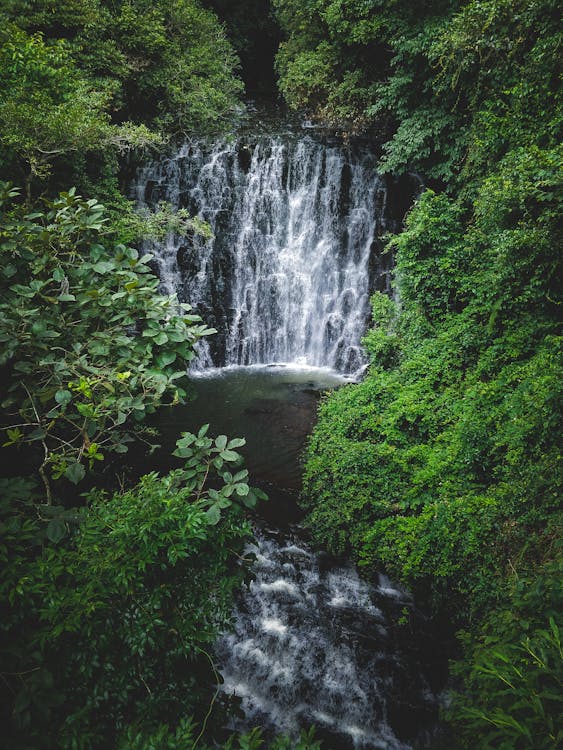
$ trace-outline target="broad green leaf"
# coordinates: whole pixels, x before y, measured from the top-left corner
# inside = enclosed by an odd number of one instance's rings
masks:
[[[72,483],[77,484],[84,478],[85,474],[85,470],[84,466],[80,463],[77,462],[70,465],[65,471],[65,475]]]
[[[56,392],[55,399],[59,404],[63,405],[67,405],[72,399],[72,395],[70,391],[64,389]]]
[[[241,456],[237,453],[233,451],[229,450],[223,450],[225,451],[221,451],[220,455],[225,461],[230,462],[234,462],[239,460]]]
[[[63,521],[56,519],[52,519],[47,526],[46,533],[49,540],[55,544],[59,542],[66,534],[66,527]]]
[[[257,502],[257,498],[251,493],[249,493],[241,498],[241,502],[247,507],[249,508],[253,508],[255,507]]]
[[[182,433],[182,437],[176,441],[176,445],[180,448],[186,448],[193,444],[196,439],[195,435],[188,433]]]
[[[246,440],[243,438],[234,438],[229,441],[228,446],[227,446],[229,450],[240,447],[242,447],[246,444]]]
[[[165,367],[171,364],[176,360],[177,356],[175,352],[161,352],[157,357],[157,362],[160,367]]]
[[[220,509],[217,504],[213,504],[206,512],[206,516],[209,524],[212,525],[216,525],[220,520],[221,516]]]
[[[224,435],[218,435],[215,440],[215,444],[218,449],[222,451],[226,448],[227,444],[227,437]]]
[[[104,275],[115,269],[115,264],[111,261],[99,261],[93,265],[93,270],[97,273]]]

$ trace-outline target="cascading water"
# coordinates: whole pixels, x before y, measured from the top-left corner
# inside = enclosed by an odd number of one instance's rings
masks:
[[[145,248],[154,253],[163,289],[190,303],[218,333],[201,346],[195,370],[237,365],[197,380],[202,401],[189,407],[192,429],[209,420],[212,431],[248,436],[248,464],[278,497],[269,503],[288,513],[300,468],[297,456],[314,419],[316,393],[362,371],[365,361],[361,343],[369,312],[369,294],[376,289],[390,291],[391,257],[381,254],[381,234],[396,229],[417,187],[410,182],[386,180],[377,175],[375,154],[366,146],[289,133],[228,142],[186,144],[175,154],[141,170],[135,188],[138,206],[154,208],[163,200],[209,223],[214,238],[169,236],[165,241]],[[402,750],[421,746],[436,720],[437,702],[432,676],[422,660],[420,621],[411,599],[383,580],[375,587],[361,580],[352,565],[341,565],[309,550],[301,540],[270,532],[256,534],[254,580],[239,594],[234,613],[234,631],[223,634],[216,645],[224,701],[243,709],[227,728],[246,730],[258,725],[271,734],[285,732],[296,738],[300,729],[315,724],[327,750]],[[276,363],[306,364],[307,368],[246,368]],[[401,618],[417,629],[417,643],[399,626]]]
[[[229,143],[192,143],[184,145],[174,156],[144,168],[135,186],[138,205],[152,207],[162,200],[185,208],[210,224],[214,237],[207,241],[197,236],[187,240],[172,236],[153,248],[164,288],[197,307],[208,325],[214,325],[220,333],[210,347],[203,345],[196,367],[203,369],[215,365],[247,365],[289,362],[331,368],[344,373],[358,373],[365,361],[360,343],[369,313],[370,291],[388,286],[389,258],[374,258],[377,240],[388,227],[386,182],[377,175],[375,155],[366,147],[321,142],[309,136],[299,137],[268,135],[249,145],[240,139]]]
[[[233,722],[232,728],[266,727],[296,735],[302,727],[314,725],[327,750],[359,749],[382,750],[406,750],[423,744],[436,720],[437,699],[413,651],[409,631],[406,642],[397,637],[398,621],[406,612],[411,626],[416,622],[417,613],[409,596],[381,577],[378,587],[361,580],[352,565],[342,565],[314,554],[298,539],[276,539],[258,534],[257,542],[246,551],[255,555],[254,579],[245,590],[236,609],[234,631],[221,636],[216,649],[224,682],[221,688],[225,697],[240,700],[245,718]]]

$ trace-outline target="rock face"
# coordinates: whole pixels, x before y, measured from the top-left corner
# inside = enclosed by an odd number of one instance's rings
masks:
[[[326,750],[365,749],[405,750],[424,746],[437,719],[437,699],[433,679],[420,656],[428,645],[424,622],[409,596],[382,578],[378,587],[361,580],[353,567],[326,555],[315,555],[299,538],[263,532],[246,554],[254,554],[254,579],[241,594],[235,613],[235,630],[221,637],[217,647],[224,700],[241,706],[242,714],[231,727],[242,729],[258,725],[277,731],[296,733],[299,728],[314,724]],[[408,629],[397,624],[405,612],[409,622]]]
[[[198,367],[295,362],[330,367],[346,374],[360,371],[365,362],[360,342],[369,316],[369,295],[375,290],[390,292],[392,256],[382,253],[382,236],[397,229],[418,187],[415,178],[394,179],[377,175],[374,150],[366,143],[344,143],[299,132],[240,139],[228,142],[184,144],[174,155],[148,166],[140,172],[134,192],[140,205],[154,207],[163,199],[177,208],[184,207],[211,225],[214,237],[209,242],[197,237],[186,239],[171,236],[151,249],[155,254],[164,289],[191,303],[220,334],[201,347]]]

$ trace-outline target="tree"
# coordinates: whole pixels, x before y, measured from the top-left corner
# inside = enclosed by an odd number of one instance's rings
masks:
[[[238,60],[215,14],[201,6],[198,0],[127,0],[116,2],[105,0],[73,0],[72,4],[43,0],[32,7],[20,0],[9,0],[4,11],[10,24],[9,35],[28,37],[41,40],[46,47],[43,69],[53,62],[49,57],[51,50],[64,50],[64,58],[68,97],[65,104],[70,106],[73,92],[81,95],[76,83],[76,76],[89,92],[96,92],[100,102],[84,100],[87,114],[100,105],[110,114],[114,125],[129,120],[176,133],[195,131],[217,131],[229,123],[238,109],[243,86],[236,74]],[[28,90],[37,96],[41,88],[41,79],[29,80]],[[73,69],[75,75],[68,76],[68,67]]]
[[[69,46],[64,40],[46,41],[41,33],[28,34],[12,23],[6,23],[0,32],[0,145],[5,150],[0,155],[0,164],[4,163],[4,169],[13,168],[19,159],[23,162],[27,201],[31,201],[31,184],[34,177],[43,181],[50,175],[54,162],[78,152],[85,153],[115,148],[121,153],[133,148],[142,149],[162,143],[162,138],[145,127],[127,123],[112,126],[108,112],[111,98],[108,90],[95,85],[83,77],[73,61]]]

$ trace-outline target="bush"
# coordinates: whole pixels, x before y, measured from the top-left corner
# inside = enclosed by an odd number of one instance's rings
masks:
[[[210,699],[216,676],[209,650],[219,630],[228,626],[233,591],[240,585],[244,570],[238,561],[251,530],[243,508],[253,506],[261,492],[249,488],[239,454],[234,449],[245,441],[207,438],[205,426],[197,436],[185,433],[179,441],[177,451],[185,460],[185,467],[162,477],[149,473],[131,490],[109,496],[96,489],[86,497],[86,506],[63,516],[70,533],[54,542],[46,524],[54,509],[36,502],[29,482],[14,480],[2,482],[3,568],[1,599],[7,604],[3,619],[3,710],[10,747],[61,748],[84,748],[112,746],[129,725],[140,725],[149,733],[164,722],[176,723],[178,716],[201,715]]]

